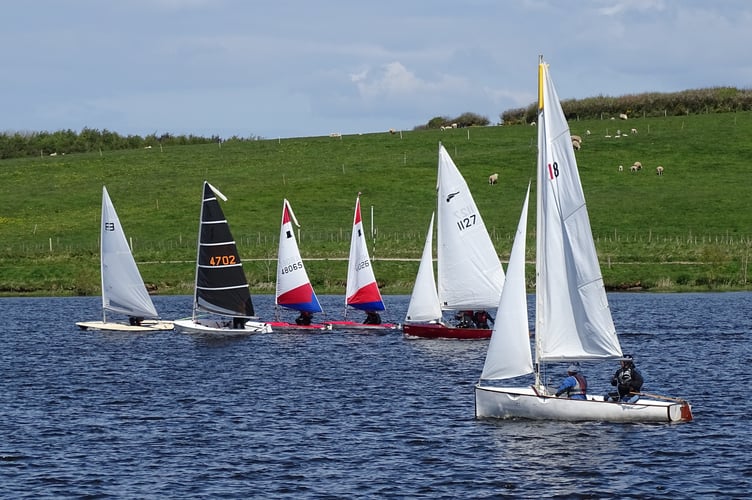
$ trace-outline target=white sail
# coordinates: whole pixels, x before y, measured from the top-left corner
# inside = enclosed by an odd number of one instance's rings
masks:
[[[548,361],[621,357],[621,350],[610,311],[600,270],[568,125],[546,64],[539,64],[540,93],[538,129],[537,239],[536,320],[537,358],[540,362]]]
[[[406,322],[437,322],[441,320],[442,314],[436,287],[433,265],[433,254],[432,250],[433,240],[434,214],[432,214],[417,275],[407,311],[406,318]]]
[[[103,310],[125,314],[130,316],[146,318],[158,318],[158,314],[148,293],[132,254],[116,212],[107,191],[103,186],[102,203],[101,236],[101,273]]]
[[[439,148],[438,177],[438,225],[437,229],[438,293],[441,306],[443,310],[461,310],[492,309],[498,306],[504,282],[504,273],[499,259],[477,206],[464,179],[444,147],[440,143]]]
[[[533,373],[533,365],[530,345],[526,293],[525,267],[526,231],[530,188],[529,184],[524,202],[507,269],[506,278],[499,305],[496,315],[496,319],[485,362],[480,379],[505,379]]]

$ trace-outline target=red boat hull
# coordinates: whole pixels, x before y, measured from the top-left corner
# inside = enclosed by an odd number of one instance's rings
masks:
[[[439,339],[471,340],[484,339],[490,339],[493,329],[459,328],[451,327],[440,324],[403,324],[403,332],[405,337],[412,338]]]

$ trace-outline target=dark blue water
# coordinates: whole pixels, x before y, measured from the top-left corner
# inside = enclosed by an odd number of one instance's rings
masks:
[[[2,498],[84,497],[172,498],[247,497],[346,498],[477,498],[602,497],[649,498],[747,497],[752,488],[752,440],[750,436],[752,367],[752,293],[702,294],[611,294],[610,299],[624,351],[634,353],[646,379],[645,391],[686,397],[694,404],[694,423],[667,425],[502,421],[478,421],[473,418],[473,387],[483,364],[487,341],[462,342],[405,340],[397,333],[273,334],[215,341],[171,332],[138,335],[78,331],[73,322],[99,318],[99,298],[0,299],[3,323],[0,339],[0,485]],[[169,319],[187,315],[190,297],[155,297],[157,308]],[[612,366],[585,366],[592,391],[606,391]],[[401,321],[408,297],[385,297],[389,310],[384,320]],[[320,297],[333,318],[342,310],[342,297]],[[254,297],[260,316],[271,316],[271,296]]]

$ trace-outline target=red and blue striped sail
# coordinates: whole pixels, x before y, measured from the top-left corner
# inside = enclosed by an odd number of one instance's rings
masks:
[[[322,312],[321,306],[311,284],[303,263],[293,228],[293,223],[298,226],[297,221],[287,199],[284,198],[281,229],[279,240],[276,292],[276,304],[285,308],[313,313]]]
[[[385,307],[376,280],[368,251],[361,216],[360,193],[356,200],[353,228],[351,239],[346,294],[346,305],[356,309],[367,311],[384,311]]]

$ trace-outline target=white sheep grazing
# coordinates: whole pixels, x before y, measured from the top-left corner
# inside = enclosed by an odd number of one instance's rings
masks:
[[[621,172],[623,171],[623,165],[619,165],[618,167],[618,171]]]
[[[581,145],[580,141],[574,140],[572,140],[572,144],[573,148],[575,151],[579,151],[581,149]]]
[[[636,128],[632,128],[631,130],[631,134],[637,134],[638,132]]]
[[[627,120],[628,118],[627,114],[622,113],[619,115],[619,119],[623,120]]]
[[[633,172],[637,172],[639,169],[636,165],[632,165],[630,168],[630,171]]]
[[[494,173],[489,176],[488,181],[489,185],[492,185],[497,184],[499,175],[498,173]]]
[[[633,163],[633,167],[637,170],[641,170],[642,169],[642,165],[641,162],[637,161]]]
[[[534,121],[530,123],[530,126],[534,126],[532,127],[536,126],[536,122]]]
[[[664,171],[664,167],[659,165],[656,169],[656,173],[658,176],[662,176]]]
[[[571,135],[571,138],[573,141],[582,142],[582,140],[581,136],[577,135]]]
[[[589,129],[587,130],[586,131],[586,135],[589,135],[587,136],[591,135],[591,131]]]

